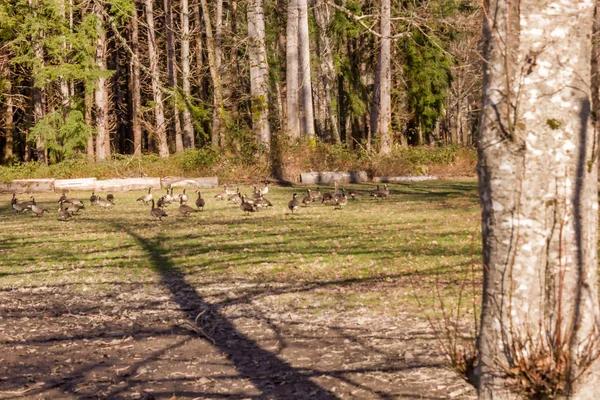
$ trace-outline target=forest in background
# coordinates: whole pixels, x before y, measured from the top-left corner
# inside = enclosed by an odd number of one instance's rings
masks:
[[[479,4],[471,0],[246,0],[106,0],[4,0],[0,5],[0,155],[5,166],[33,160],[49,164],[83,156],[103,161],[118,155],[156,154],[162,158],[191,149],[248,157],[270,153],[274,143],[287,146],[302,143],[339,146],[350,152],[388,154],[398,148],[415,145],[472,145],[477,131],[481,92],[481,12]]]

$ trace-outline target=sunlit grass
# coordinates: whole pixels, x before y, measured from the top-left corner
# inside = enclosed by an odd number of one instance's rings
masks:
[[[0,288],[47,286],[55,286],[61,290],[77,292],[81,290],[108,291],[117,283],[155,284],[170,273],[179,274],[195,287],[222,282],[240,282],[256,285],[314,286],[311,296],[298,293],[277,298],[280,305],[292,304],[313,313],[336,307],[361,307],[393,311],[402,304],[416,306],[411,293],[416,292],[425,306],[433,306],[436,301],[435,288],[438,284],[451,303],[456,298],[463,279],[469,279],[473,263],[479,271],[480,239],[479,206],[475,181],[435,181],[415,184],[391,184],[391,199],[378,201],[367,195],[374,185],[345,185],[360,191],[360,197],[339,211],[319,203],[302,208],[292,216],[286,206],[293,193],[304,193],[305,188],[272,188],[268,196],[275,208],[246,216],[232,203],[213,199],[217,189],[202,191],[207,203],[205,211],[185,217],[179,215],[175,203],[166,209],[169,217],[162,221],[153,220],[149,213],[150,207],[134,200],[143,192],[115,193],[117,201],[113,210],[89,206],[89,193],[70,193],[86,202],[86,209],[70,222],[59,221],[56,213],[58,194],[36,194],[36,201],[50,211],[39,219],[30,214],[16,215],[9,206],[10,196],[3,195],[0,210],[1,233],[0,248]],[[251,187],[241,187],[242,191],[251,196]]]

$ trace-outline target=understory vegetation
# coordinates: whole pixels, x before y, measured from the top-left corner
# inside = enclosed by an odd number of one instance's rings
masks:
[[[165,159],[153,154],[138,157],[115,154],[110,160],[94,161],[84,156],[76,157],[51,165],[40,162],[17,163],[8,167],[0,166],[0,182],[7,182],[14,179],[47,178],[72,178],[95,177],[99,179],[146,176],[151,177],[178,176],[192,177],[207,176],[218,176],[221,181],[234,182],[251,182],[267,179],[273,175],[274,166],[271,158],[252,154],[245,155],[229,154],[214,151],[210,149],[187,150]],[[391,155],[381,155],[365,152],[357,153],[343,145],[332,145],[321,143],[312,145],[304,140],[288,146],[276,157],[283,164],[280,178],[297,183],[301,172],[314,171],[352,171],[365,170],[371,176],[421,175],[425,172],[440,177],[471,177],[475,175],[476,151],[472,148],[457,146],[435,147],[397,147]]]

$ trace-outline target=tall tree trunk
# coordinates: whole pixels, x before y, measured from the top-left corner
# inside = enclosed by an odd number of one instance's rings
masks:
[[[169,157],[169,151],[167,137],[166,126],[164,112],[164,108],[160,78],[158,47],[156,42],[156,38],[154,26],[154,21],[153,0],[145,0],[146,20],[147,24],[148,48],[150,63],[150,69],[152,85],[152,91],[154,103],[155,125],[155,137],[158,144],[159,157]]]
[[[188,102],[191,102],[190,67],[190,38],[189,15],[189,7],[188,0],[181,0],[181,22],[182,28],[181,51],[182,75],[182,87],[185,98],[185,106],[183,109],[183,142],[185,148],[194,148],[195,144],[194,129],[191,114],[189,110]]]
[[[33,84],[32,91],[33,124],[35,125],[44,118],[45,113],[44,106],[44,91],[39,87],[34,86]],[[44,54],[44,50],[42,46],[41,40],[43,36],[43,32],[40,31],[36,37],[32,38],[32,44],[35,56],[38,63],[38,68],[43,68],[45,63]],[[48,163],[47,154],[44,141],[42,137],[38,136],[36,139],[36,144],[35,153],[38,161],[41,161],[47,164]],[[30,0],[29,6],[33,8],[34,6],[33,2]],[[38,14],[34,10],[34,15]]]
[[[173,20],[172,11],[172,5],[171,0],[164,0],[165,16],[166,41],[167,49],[167,59],[168,81],[170,89],[176,92],[177,88],[177,79],[176,58],[174,42]],[[172,101],[171,104],[172,124],[174,130],[175,142],[175,152],[183,152],[183,140],[178,108],[176,101]]]
[[[599,362],[595,357],[590,366],[584,359],[598,352],[599,318],[597,270],[597,238],[598,218],[596,138],[591,122],[590,92],[593,1],[573,0],[569,2],[487,0],[484,22],[484,54],[486,61],[483,86],[484,105],[479,142],[479,173],[482,213],[484,288],[480,335],[478,339],[480,358],[476,371],[480,399],[513,399],[521,396],[507,384],[521,379],[509,380],[506,371],[518,373],[520,365],[544,366],[567,374],[568,399],[596,399],[600,383]]]
[[[223,118],[223,100],[222,87],[216,62],[216,56],[215,43],[212,32],[212,27],[208,5],[206,0],[200,0],[203,12],[207,41],[207,49],[209,66],[213,87],[213,106],[212,129],[212,145],[216,147],[220,146],[224,147],[225,142]]]
[[[300,86],[302,102],[302,133],[309,138],[314,138],[315,135],[311,76],[309,26],[308,21],[308,0],[298,0],[298,32],[300,71],[301,82]]]
[[[256,139],[259,144],[267,148],[270,146],[271,136],[268,119],[269,115],[268,84],[268,66],[265,39],[265,32],[264,9],[262,0],[249,0],[247,7],[250,68],[251,99],[252,103],[252,120],[253,128]]]
[[[107,82],[106,77],[99,77],[94,94],[96,111],[96,159],[103,160],[111,157],[110,136],[109,111],[109,100]],[[102,72],[107,69],[106,63],[107,53],[106,33],[104,29],[104,15],[101,2],[94,2],[94,12],[97,16],[99,20],[96,29],[98,35],[96,46],[96,65]]]
[[[231,55],[231,62],[233,75],[232,82],[237,82],[240,78],[240,72],[238,56],[237,26],[237,14],[238,0],[230,0],[231,10],[231,44],[232,48]],[[239,110],[238,101],[233,101],[231,105],[231,115],[233,121],[237,121]],[[233,84],[231,88],[231,98],[235,99],[239,99],[238,85]]]
[[[391,37],[390,8],[390,0],[382,0],[381,7],[381,46],[379,56],[379,66],[378,70],[379,84],[379,98],[376,124],[376,128],[373,133],[380,141],[380,154],[389,154],[392,150],[392,143],[390,131],[391,117]]]
[[[331,5],[324,1],[313,0],[313,7],[315,19],[319,31],[318,36],[319,80],[319,99],[315,101],[320,109],[319,115],[317,118],[320,129],[327,133],[331,141],[337,144],[341,143],[341,139],[338,125],[337,112],[333,98],[334,87],[336,83],[336,76],[333,57],[333,44],[328,32],[332,19]]]
[[[223,0],[215,0],[215,34],[214,38],[215,48],[215,63],[217,71],[221,76],[222,72],[222,55],[223,33]]]
[[[9,63],[4,63],[3,66],[2,77],[6,80],[4,89],[6,94],[4,117],[4,138],[5,138],[2,163],[7,165],[12,163],[14,155],[13,152],[13,140],[14,116],[12,86],[12,82],[10,74]]]
[[[93,126],[93,117],[94,95],[94,91],[87,87],[86,86],[84,94],[84,105],[85,109],[84,114],[84,118],[87,126]],[[94,159],[95,155],[95,151],[94,147],[95,137],[93,132],[88,138],[86,148],[86,154],[90,159]]]
[[[130,65],[130,85],[131,107],[131,113],[133,137],[133,143],[134,149],[133,154],[137,156],[141,156],[143,148],[142,143],[141,106],[142,106],[141,99],[140,67],[139,62],[139,27],[137,2],[133,2],[133,8],[134,6],[131,22],[131,48],[134,60],[133,59]]]
[[[291,138],[300,138],[299,101],[299,70],[298,25],[299,21],[298,14],[298,0],[288,0],[287,24],[286,33],[287,38],[286,51],[286,89],[287,111],[287,120],[286,129]]]

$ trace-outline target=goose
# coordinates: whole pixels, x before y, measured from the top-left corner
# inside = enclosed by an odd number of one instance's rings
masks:
[[[104,208],[108,208],[114,206],[114,203],[108,200],[105,200],[99,197],[98,196],[97,205]]]
[[[64,190],[62,193],[62,194],[59,199],[59,203],[60,201],[64,201],[63,202],[67,200],[67,198]]]
[[[17,203],[18,203],[18,199],[16,197],[16,193],[13,193],[12,196],[11,202],[11,206]]]
[[[29,209],[31,208],[26,205],[25,205],[22,203],[15,203],[13,204],[12,205],[13,210],[14,209],[16,213],[20,213]]]
[[[184,215],[185,216],[189,215],[191,213],[199,211],[195,209],[185,204],[184,205],[183,197],[180,197],[180,203],[179,210],[180,214]]]
[[[313,198],[311,194],[311,190],[309,189],[307,189],[307,195],[303,197],[302,202],[302,203],[304,206],[308,206],[309,203],[313,202]]]
[[[263,195],[268,194],[269,192],[269,190],[268,183],[265,182],[264,188],[260,189],[260,194]]]
[[[387,196],[388,198],[390,191],[389,193],[388,185],[386,184],[384,184],[384,189],[382,191],[382,198],[387,199]]]
[[[85,207],[82,203],[81,205],[72,203],[68,206],[67,211],[68,211],[72,214],[78,214],[78,213],[81,209],[85,209]]]
[[[318,188],[314,191],[310,191],[310,195],[312,199],[312,201],[319,200],[317,199],[322,198],[322,195],[319,189],[319,187],[316,187]]]
[[[373,197],[379,197],[379,193],[381,192],[380,187],[381,186],[377,185],[376,189],[375,189],[370,192],[370,196]]]
[[[322,203],[328,203],[334,200],[334,196],[333,194],[328,192],[329,193],[324,193],[322,196]]]
[[[336,198],[335,201],[334,209],[338,209],[341,210],[347,203],[348,199],[344,190],[345,189],[342,189],[342,193],[340,197]]]
[[[260,198],[260,197],[262,194],[260,189],[256,189],[258,188],[255,186],[253,188],[253,198],[256,199]]]
[[[63,208],[64,201],[60,200],[62,201],[59,201],[58,215],[60,220],[65,221],[69,220],[72,216],[70,212],[69,212]]]
[[[355,200],[357,195],[358,195],[358,192],[355,190],[353,189],[349,191],[348,194],[352,200]]]
[[[262,194],[259,194],[259,198],[255,199],[254,202],[254,206],[257,208],[263,208],[272,207],[272,204],[268,199],[264,198]]]
[[[226,188],[229,186],[225,185],[224,186],[225,191],[229,196],[234,195],[239,192],[239,188],[235,188],[237,189],[235,191],[231,191]]]
[[[292,197],[292,200],[289,201],[288,206],[292,213],[299,208],[298,207],[297,195],[295,192]]]
[[[224,189],[222,192],[217,193],[214,197],[220,200],[225,200],[229,195],[227,191],[227,185],[223,185]]]
[[[151,187],[148,188],[148,193],[145,195],[139,197],[136,201],[141,201],[145,203],[143,204],[146,204],[151,201],[153,200],[153,196],[151,192]]]
[[[35,205],[35,201],[33,196],[29,197],[33,200],[29,201],[28,201],[20,203],[19,204],[26,207],[27,209],[31,209],[31,207],[34,203]]]
[[[204,198],[203,200],[201,197],[201,192],[198,190],[196,190],[196,192],[198,195],[198,196],[195,203],[198,209],[202,209],[203,212],[205,204]]]
[[[371,196],[376,198],[387,199],[387,198],[389,195],[389,190],[387,184],[384,184],[384,189],[380,189],[379,185],[378,185],[376,190],[374,190],[371,192]]]
[[[232,195],[229,196],[228,200],[233,202],[234,203],[238,203],[236,202],[241,201],[242,197],[240,194],[239,189],[240,188],[238,188],[236,193]]]
[[[167,202],[166,204],[165,196],[162,196],[157,200],[156,205],[157,207],[161,208],[165,206],[166,206]]]
[[[335,202],[339,199],[346,196],[345,189],[342,188],[341,191],[341,193],[338,192],[334,193],[333,198],[334,202]]]
[[[65,202],[70,203],[74,205],[80,206],[84,206],[83,202],[81,200],[73,198],[69,198],[65,200]]]
[[[108,193],[106,197],[106,200],[114,204],[114,195],[110,193]]]
[[[159,208],[155,208],[155,204],[154,199],[149,200],[152,202],[152,207],[150,212],[151,216],[160,219],[158,220],[162,220],[162,217],[166,217],[168,216],[165,211]]]
[[[91,205],[94,205],[98,200],[98,196],[96,196],[94,191],[93,191],[91,196],[90,197],[90,201]]]
[[[47,211],[43,208],[39,206],[34,202],[31,207],[32,212],[36,215],[40,217],[44,215],[42,214]]]
[[[246,201],[248,199],[247,198],[244,194],[241,198],[241,200],[240,209],[245,212],[248,216],[251,212],[255,212],[257,211],[254,205]]]
[[[159,203],[162,198],[162,201],[164,205],[169,204],[173,201],[172,190],[174,189],[170,188],[172,189],[167,188],[166,190],[166,194],[162,196],[159,200]],[[157,205],[160,206],[160,204]]]

